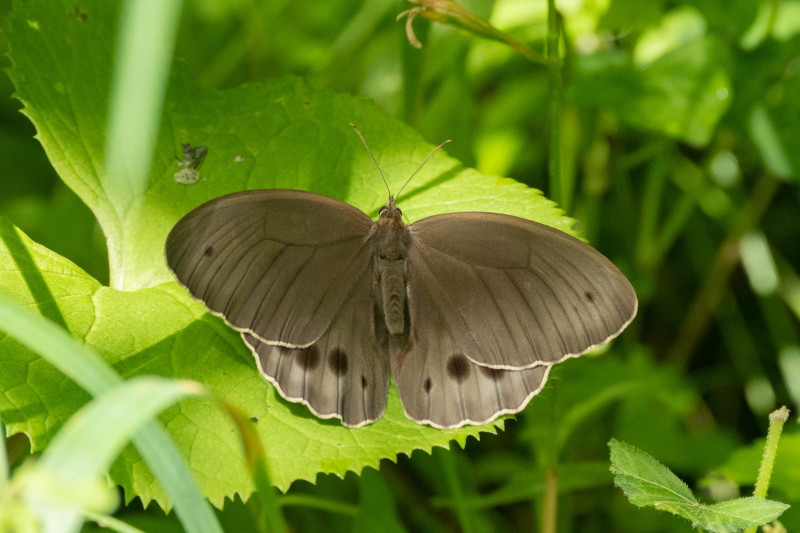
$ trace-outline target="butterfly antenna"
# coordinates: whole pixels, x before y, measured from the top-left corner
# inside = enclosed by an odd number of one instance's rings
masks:
[[[397,194],[398,198],[402,191],[405,187],[411,180],[421,169],[428,161],[434,154],[436,152],[446,144],[452,141],[449,139],[441,143],[431,151],[425,159],[420,165],[412,174],[399,190]]]
[[[366,141],[363,136],[354,123],[350,122],[349,124],[355,131],[358,135],[376,166],[380,174],[390,196],[391,198],[391,192],[389,188],[388,184],[380,167],[376,159],[370,149]]]

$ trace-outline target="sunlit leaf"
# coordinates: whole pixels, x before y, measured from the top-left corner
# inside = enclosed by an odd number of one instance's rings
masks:
[[[694,527],[699,527],[716,532],[732,532],[751,527],[756,527],[772,521],[782,514],[790,506],[778,502],[757,498],[741,498],[709,505],[704,505],[696,500],[688,486],[666,467],[644,452],[628,444],[612,439],[609,443],[612,464],[611,471],[615,474],[614,483],[623,490],[631,503],[640,507],[650,506],[673,513],[691,521]]]

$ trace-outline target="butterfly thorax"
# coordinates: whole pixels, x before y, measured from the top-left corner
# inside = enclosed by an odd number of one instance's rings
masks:
[[[406,284],[406,256],[409,234],[402,220],[401,211],[396,208],[394,200],[391,196],[386,207],[382,208],[378,219],[373,225],[370,240],[373,250],[374,263],[373,284],[375,296],[379,306],[382,311],[389,333],[393,335],[402,335],[405,329]]]

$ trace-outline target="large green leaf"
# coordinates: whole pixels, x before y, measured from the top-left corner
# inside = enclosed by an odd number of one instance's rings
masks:
[[[189,296],[172,279],[163,261],[163,244],[169,230],[182,215],[208,199],[240,189],[288,187],[315,191],[345,200],[373,215],[388,196],[370,159],[347,123],[352,120],[361,127],[395,192],[432,148],[414,131],[381,112],[368,100],[315,89],[293,77],[221,91],[203,88],[177,74],[172,76],[146,194],[132,199],[122,213],[108,199],[109,182],[103,170],[103,143],[119,3],[102,0],[82,2],[78,17],[73,2],[36,0],[16,3],[10,19],[11,76],[38,137],[59,175],[93,210],[105,232],[111,257],[113,288],[103,286],[68,261],[35,244],[5,220],[0,226],[0,291],[56,321],[95,349],[124,377],[148,374],[195,379],[248,414],[263,440],[273,481],[284,490],[296,479],[314,480],[316,473],[356,471],[398,454],[447,445],[452,439],[463,445],[469,435],[496,431],[495,425],[440,431],[408,421],[393,387],[384,419],[363,429],[348,430],[335,421],[319,421],[302,406],[283,401],[260,375],[239,337]],[[399,198],[409,221],[440,212],[487,209],[532,218],[570,232],[571,222],[538,192],[507,179],[481,175],[438,153]],[[88,399],[85,393],[51,366],[7,338],[0,340],[0,409],[11,433],[28,433],[35,451],[44,447],[60,425]],[[232,423],[210,400],[192,399],[166,411],[160,418],[194,471],[204,493],[219,506],[225,496],[253,491]],[[132,447],[128,447],[112,471],[113,479],[146,503],[154,498],[167,507],[167,498]],[[179,170],[175,156],[186,142],[210,147],[196,184],[176,184],[173,175]]]
[[[106,194],[111,185],[103,166],[104,130],[109,95],[118,2],[92,1],[81,5],[85,20],[70,15],[75,3],[36,0],[17,5],[10,19],[11,68],[9,72],[26,113],[35,124],[41,142],[60,177],[93,209],[106,234],[112,266],[112,287],[131,290],[172,280],[164,265],[162,247],[168,231],[181,216],[207,199],[243,189],[282,187],[310,190],[343,199],[372,214],[386,201],[387,193],[371,161],[348,123],[355,122],[365,135],[395,192],[432,148],[417,133],[381,112],[371,101],[312,88],[299,78],[285,78],[223,91],[207,89],[176,74],[168,89],[163,120],[145,196],[133,200],[128,211],[119,213]],[[411,221],[432,213],[470,208],[510,212],[564,228],[571,226],[538,193],[513,182],[487,179],[441,155],[429,162],[400,200]],[[173,175],[178,169],[175,158],[183,142],[210,147],[198,183],[189,186],[176,183]]]
[[[251,419],[266,447],[270,471],[277,486],[285,490],[294,479],[314,480],[318,472],[343,473],[377,465],[382,458],[447,444],[453,438],[463,445],[468,435],[494,430],[492,426],[442,431],[416,424],[405,417],[395,389],[391,390],[387,412],[381,420],[363,429],[350,430],[334,421],[319,421],[302,406],[284,401],[260,375],[237,333],[209,314],[174,283],[137,291],[119,291],[99,285],[71,263],[35,244],[5,220],[0,218],[0,291],[26,306],[35,307],[64,323],[77,338],[82,338],[124,377],[153,374],[199,380],[225,401],[240,407]],[[34,451],[41,450],[70,415],[86,402],[89,396],[57,370],[8,337],[0,338],[0,411],[11,435],[22,431],[30,437]],[[233,423],[211,400],[194,398],[165,411],[161,419],[192,467],[205,494],[217,505],[236,492],[248,495],[252,490]],[[111,472],[114,480],[147,503],[153,497],[164,505],[166,498],[133,448],[128,446]]]

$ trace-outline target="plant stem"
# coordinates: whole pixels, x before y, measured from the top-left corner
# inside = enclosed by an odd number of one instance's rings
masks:
[[[544,500],[541,527],[541,533],[555,533],[557,529],[558,489],[558,474],[554,467],[548,467],[545,472]]]
[[[247,417],[238,408],[223,402],[223,407],[236,425],[243,445],[246,463],[257,490],[256,495],[260,504],[260,514],[256,517],[258,525],[265,531],[272,533],[286,533],[288,529],[281,510],[277,490],[273,485],[269,475],[266,456],[262,441]]]
[[[6,433],[5,426],[0,419],[0,488],[1,490],[9,478],[10,468],[9,463],[10,463],[7,452],[6,445]]]
[[[172,60],[172,54],[181,13],[182,1],[147,0],[134,2],[124,2],[120,16],[106,129],[104,164],[105,176],[100,180],[111,211],[100,219],[106,237],[109,241],[109,270],[110,286],[121,291],[141,288],[132,276],[126,278],[127,255],[134,247],[127,245],[126,226],[136,223],[127,218],[132,208],[145,194],[158,135]]]
[[[778,443],[784,424],[788,418],[789,412],[786,406],[782,407],[772,412],[769,416],[769,426],[764,451],[755,486],[754,496],[765,499],[774,465],[777,452]]]
[[[440,463],[442,465],[446,482],[449,487],[462,532],[466,533],[470,533],[474,530],[467,503],[465,500],[462,484],[457,471],[456,459],[452,451],[444,453],[439,453]]]
[[[123,521],[112,516],[97,513],[83,509],[80,513],[88,520],[94,522],[104,530],[116,531],[122,533],[144,533],[143,531]]]
[[[415,48],[407,46],[401,46],[402,55],[401,58],[401,65],[403,76],[403,99],[401,115],[407,123],[414,125],[418,125],[421,95],[423,65],[426,54]],[[425,41],[429,32],[429,24],[424,24],[419,28],[418,32]]]
[[[261,518],[266,526],[266,531],[273,533],[286,533],[288,529],[280,507],[280,502],[277,489],[269,485],[270,481],[266,474],[267,470],[265,464],[259,464],[256,471],[258,479],[255,484],[259,487],[259,495],[262,505],[262,514]]]
[[[560,20],[555,5],[555,0],[548,0],[548,17],[547,56],[550,72],[549,119],[550,132],[548,161],[549,187],[548,195],[566,211],[569,211],[569,195],[562,183],[560,138],[561,132],[562,98],[563,85],[562,74],[562,65],[559,58]]]
[[[300,494],[289,494],[281,497],[278,502],[281,507],[300,506],[333,513],[345,516],[355,517],[358,512],[358,507],[351,504],[333,501],[325,498]]]
[[[789,415],[789,411],[786,406],[782,407],[772,412],[769,416],[769,426],[761,462],[760,464],[754,491],[754,496],[758,498],[766,498],[767,493],[777,453],[778,444],[783,428],[784,424],[788,419]],[[745,533],[756,533],[756,528],[749,528]]]
[[[558,493],[558,466],[561,447],[563,440],[559,437],[548,439],[547,445],[538,450],[539,462],[544,471],[544,482],[543,497],[541,501],[540,510],[541,515],[540,528],[541,533],[556,533],[557,529]],[[559,385],[557,381],[553,383],[551,391],[553,397],[548,421],[552,435],[558,435],[563,428],[563,418],[558,407],[559,403]]]

